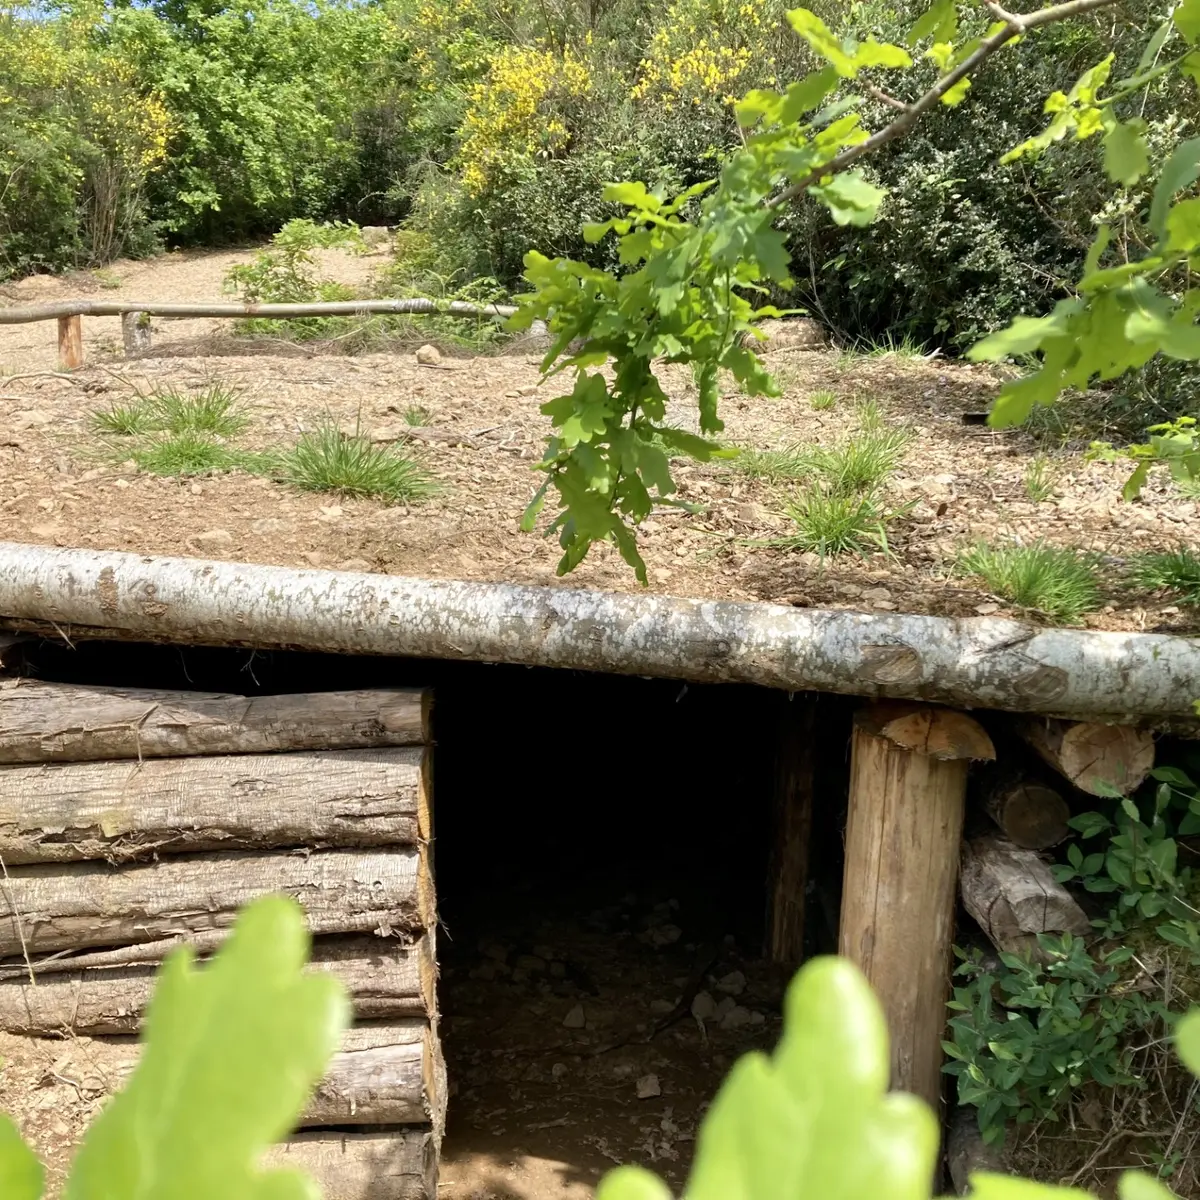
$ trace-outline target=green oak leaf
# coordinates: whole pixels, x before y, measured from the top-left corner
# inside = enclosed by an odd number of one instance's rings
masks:
[[[1147,172],[1149,165],[1149,158],[1144,135],[1147,123],[1139,118],[1126,122],[1116,122],[1104,136],[1104,167],[1110,179],[1125,186],[1131,186]]]
[[[873,221],[879,206],[887,194],[884,190],[870,183],[858,172],[843,172],[824,183],[808,188],[809,194],[823,202],[838,225],[866,226]]]
[[[42,1195],[44,1183],[44,1173],[43,1168],[31,1149],[26,1145],[12,1121],[6,1116],[0,1114],[0,1196],[5,1200],[38,1200]]]

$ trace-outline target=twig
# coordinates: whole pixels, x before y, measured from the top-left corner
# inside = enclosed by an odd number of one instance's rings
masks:
[[[865,89],[868,95],[882,103],[903,112],[908,112],[911,106],[879,88],[872,85]]]
[[[897,118],[862,142],[850,147],[778,194],[766,204],[768,208],[777,208],[798,198],[811,186],[823,178],[843,171],[859,159],[911,130],[923,115],[938,104],[946,93],[1010,41],[1039,26],[1067,19],[1116,4],[1116,0],[1071,0],[1029,14],[1011,14],[986,0],[986,7],[1006,23],[996,33],[982,40],[977,49],[960,64],[942,77],[922,96]]]
[[[6,383],[35,378],[53,378],[68,381],[80,385],[81,381],[71,374],[50,371],[31,372],[0,376],[0,380]]]

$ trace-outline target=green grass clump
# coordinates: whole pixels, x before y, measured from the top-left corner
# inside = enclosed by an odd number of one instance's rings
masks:
[[[837,394],[830,389],[820,389],[812,393],[809,398],[810,406],[815,410],[828,410],[834,408],[837,402]]]
[[[739,469],[746,474],[773,484],[804,479],[819,481],[833,494],[852,496],[863,494],[880,486],[901,462],[910,439],[906,432],[899,430],[866,432],[851,436],[831,447],[797,444],[778,450],[744,450],[736,461]]]
[[[1024,477],[1024,487],[1029,499],[1035,502],[1043,502],[1050,498],[1054,490],[1058,473],[1051,461],[1046,455],[1039,454],[1030,462]]]
[[[1138,556],[1132,563],[1131,576],[1137,585],[1152,591],[1167,590],[1176,593],[1182,602],[1192,606],[1200,606],[1200,555],[1185,547],[1173,551],[1149,553]]]
[[[803,478],[811,473],[810,446],[798,443],[785,448],[772,450],[743,449],[733,461],[737,469],[747,476],[772,484],[779,484]]]
[[[151,394],[149,399],[158,427],[173,435],[193,433],[232,438],[248,426],[248,418],[238,410],[239,396],[237,392],[220,384],[212,384],[195,394],[188,394],[174,388],[161,389]]]
[[[359,434],[346,434],[331,420],[325,420],[315,429],[302,435],[295,445],[264,460],[265,471],[279,481],[304,490],[336,493],[349,498],[375,498],[394,504],[427,497],[435,491],[435,483],[419,465],[396,449],[377,445]]]
[[[403,417],[406,425],[413,427],[422,427],[430,424],[430,414],[428,410],[422,406],[411,406],[404,411]]]
[[[222,470],[229,470],[242,464],[240,457],[209,436],[192,430],[177,434],[168,434],[133,450],[130,456],[142,471],[165,476],[187,476]]]
[[[791,497],[783,509],[795,526],[795,531],[783,539],[786,548],[817,553],[823,557],[849,553],[865,554],[876,550],[887,549],[886,527],[889,516],[873,494],[848,494],[833,492],[817,483],[803,489]]]
[[[1043,544],[994,546],[984,541],[960,552],[956,565],[961,574],[978,577],[991,591],[1018,606],[1038,612],[1053,620],[1064,623],[1078,623],[1086,613],[1098,607],[1101,599],[1096,555],[1073,548],[1060,548]]]
[[[90,414],[89,423],[92,429],[98,433],[124,437],[143,436],[158,428],[155,417],[148,404],[143,399],[125,404],[112,404],[108,409],[97,410]]]
[[[884,421],[882,411],[878,402],[874,397],[866,397],[858,400],[856,406],[856,415],[859,426],[863,432],[868,433],[881,431],[884,427]]]

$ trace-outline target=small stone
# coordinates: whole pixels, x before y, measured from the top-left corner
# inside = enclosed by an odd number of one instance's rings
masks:
[[[319,552],[311,551],[302,552],[301,557],[308,563],[310,567],[319,568],[323,566],[325,562],[325,557]]]
[[[18,431],[50,424],[53,419],[50,415],[41,410],[21,410],[12,416],[11,427]]]
[[[202,486],[198,483],[193,483],[190,487],[190,491],[193,496],[200,496],[203,492]]]
[[[888,600],[876,600],[872,602],[872,608],[876,610],[887,611],[895,611],[898,606],[894,601]]]
[[[529,972],[520,967],[516,967],[512,970],[511,979],[513,983],[520,984],[526,982],[529,978]]]
[[[975,606],[974,610],[977,614],[986,616],[1000,611],[1001,606],[996,603],[989,602]]]
[[[430,344],[425,344],[418,349],[415,354],[415,358],[418,364],[425,365],[437,365],[441,362],[442,356],[436,347]]]
[[[721,1027],[725,1029],[733,1029],[740,1028],[751,1023],[752,1017],[751,1011],[739,1005],[730,1009],[721,1019]]]
[[[1169,616],[1178,615],[1180,611],[1179,607],[1174,605],[1168,605],[1159,610],[1162,615],[1167,615]]]
[[[715,1013],[716,1003],[710,993],[701,990],[694,998],[691,1007],[691,1013],[694,1018],[700,1021],[712,1020]]]
[[[660,1083],[657,1075],[652,1073],[643,1076],[638,1079],[636,1085],[636,1094],[638,1099],[648,1099],[658,1097],[662,1095]]]
[[[586,1025],[586,1016],[582,1005],[577,1005],[568,1011],[564,1018],[562,1023],[565,1028],[572,1029],[583,1029]]]
[[[558,961],[554,961],[549,963],[549,973],[552,978],[557,979],[563,979],[566,975],[566,968],[564,963]]]
[[[664,568],[655,568],[652,573],[656,583],[664,584],[668,582],[672,576],[672,572],[668,569]]]
[[[131,486],[130,481],[124,478],[119,478],[114,482],[117,488],[122,490],[127,489]]]
[[[359,558],[352,558],[342,561],[339,565],[339,570],[348,572],[371,573],[371,564],[366,560]]]
[[[528,397],[538,394],[538,385],[524,385],[516,389],[518,397]]]
[[[480,945],[479,949],[483,956],[497,962],[505,963],[508,955],[508,948],[497,942],[485,942]]]
[[[797,555],[797,562],[807,570],[819,570],[823,565],[823,559],[820,555],[812,551],[804,551]]]
[[[551,1066],[551,1075],[553,1080],[557,1081],[561,1079],[567,1074],[568,1069],[565,1063],[557,1062]]]
[[[472,969],[469,973],[470,978],[487,982],[493,981],[496,976],[496,964],[490,961],[487,961]]]
[[[339,505],[331,505],[327,506],[320,506],[319,520],[333,521],[339,519],[343,514],[343,508]]]
[[[716,988],[726,995],[739,997],[746,988],[746,979],[744,973],[738,969],[727,974],[717,981]]]
[[[647,932],[646,939],[652,946],[663,947],[674,944],[679,941],[682,936],[682,929],[674,924],[665,924],[653,927]]]
[[[548,964],[545,959],[540,956],[531,954],[524,954],[517,957],[515,961],[515,967],[531,974],[541,974],[546,972]]]
[[[860,586],[850,583],[845,583],[838,586],[836,590],[838,594],[847,598],[859,598],[862,594],[863,590]]]
[[[866,589],[861,592],[861,598],[866,601],[873,603],[877,601],[890,601],[892,596],[889,590],[883,587],[875,587]]]
[[[752,1010],[750,1013],[750,1019],[749,1024],[753,1025],[757,1025],[765,1023],[765,1015],[759,1011]]]
[[[227,545],[232,543],[234,539],[232,534],[228,530],[222,529],[212,529],[195,535],[192,540],[203,545]]]
[[[674,1011],[675,1006],[671,1001],[661,998],[657,998],[650,1001],[649,1006],[649,1011],[654,1015],[665,1015]]]
[[[37,507],[48,512],[53,511],[55,504],[54,499],[44,499],[37,502]]]
[[[288,529],[288,523],[278,518],[263,518],[252,523],[251,530],[255,535],[268,535],[282,533]]]
[[[47,541],[53,541],[61,534],[62,530],[61,526],[57,524],[40,524],[31,527],[31,532],[34,536]]]
[[[107,469],[103,467],[97,467],[84,472],[80,477],[80,482],[90,482],[107,474]]]

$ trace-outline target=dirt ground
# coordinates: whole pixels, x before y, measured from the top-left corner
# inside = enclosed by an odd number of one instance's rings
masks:
[[[555,385],[539,386],[536,358],[521,355],[445,356],[437,367],[419,366],[409,348],[354,357],[276,343],[248,345],[220,321],[155,322],[153,356],[127,363],[121,356],[118,319],[84,319],[87,367],[68,378],[54,376],[53,323],[0,327],[0,514],[8,540],[293,565],[537,584],[555,584],[556,542],[517,529],[521,511],[541,477],[531,470],[549,426],[539,409]],[[788,530],[781,491],[726,464],[679,466],[680,494],[701,512],[664,511],[642,525],[640,541],[654,591],[691,596],[773,601],[828,608],[894,610],[960,616],[1009,612],[1002,600],[951,574],[948,564],[964,541],[1002,535],[1080,546],[1110,555],[1114,569],[1131,550],[1176,547],[1194,526],[1198,507],[1165,482],[1154,482],[1137,504],[1120,501],[1125,466],[1086,461],[1077,450],[1051,457],[1052,497],[1036,504],[1026,495],[1024,479],[1039,448],[1027,434],[963,424],[963,413],[984,411],[998,384],[990,369],[923,359],[847,357],[831,350],[774,352],[768,359],[786,390],[777,401],[725,396],[726,440],[758,450],[832,441],[857,427],[860,401],[874,400],[888,426],[905,426],[913,435],[904,464],[889,484],[889,499],[912,509],[889,530],[889,553],[826,560],[765,545]],[[252,448],[285,442],[326,414],[383,442],[402,440],[440,484],[436,497],[410,507],[305,494],[239,472],[183,481],[143,474],[96,443],[88,414],[160,385],[192,387],[216,380],[240,390],[254,423],[240,443]],[[224,272],[250,252],[171,254],[97,275],[31,279],[0,290],[2,305],[94,293],[99,298],[216,299]],[[1165,598],[1122,595],[1114,583],[1111,604],[1086,622],[1097,628],[1190,631],[1198,622]],[[602,546],[568,580],[574,586],[634,591],[639,585],[615,553]],[[695,428],[694,394],[684,372],[669,372],[673,423]],[[328,253],[324,269],[347,282],[360,282],[384,260]],[[815,410],[807,397],[828,388],[839,398],[832,409]],[[403,414],[412,407],[424,409],[428,424],[410,430]]]

